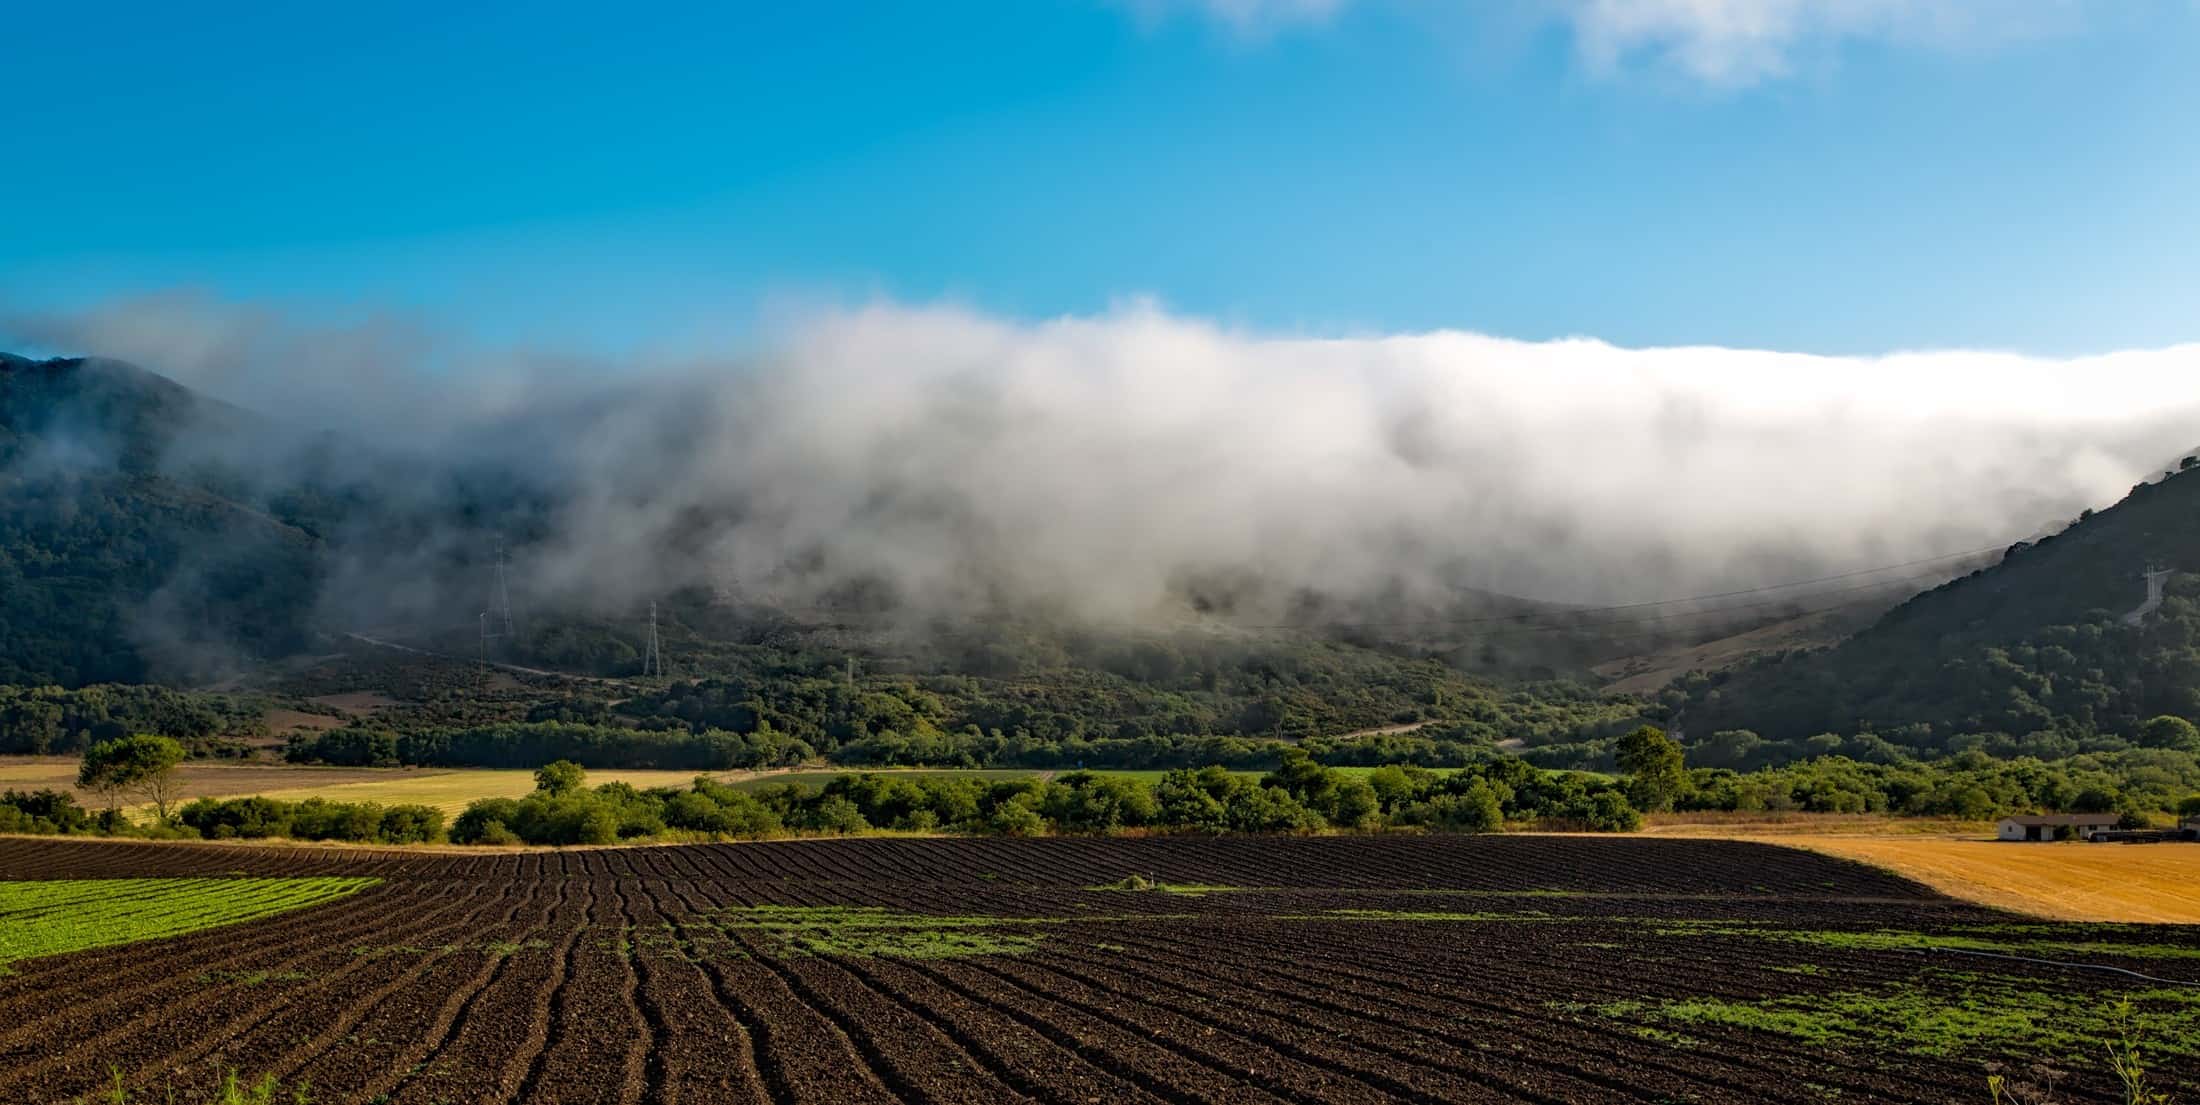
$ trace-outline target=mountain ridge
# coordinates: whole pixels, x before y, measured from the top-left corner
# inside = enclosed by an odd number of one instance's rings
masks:
[[[2200,461],[2187,458],[2161,479],[2140,483],[2118,504],[2085,514],[2061,532],[2013,545],[1998,564],[1918,594],[1833,648],[1776,655],[1721,675],[1696,678],[1682,711],[1692,731],[1747,729],[1776,741],[1827,733],[1900,733],[1934,747],[1971,737],[2043,738],[2041,744],[2079,744],[2103,734],[2132,738],[2152,716],[2200,717]],[[2163,604],[2137,627],[2121,623],[2148,595],[2142,573],[2154,565],[2171,569]]]

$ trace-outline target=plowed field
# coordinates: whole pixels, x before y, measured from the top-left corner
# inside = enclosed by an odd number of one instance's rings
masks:
[[[1728,841],[1546,837],[861,840],[480,855],[0,839],[0,879],[354,877],[380,880],[344,899],[189,935],[18,961],[0,981],[0,1101],[67,1101],[109,1093],[117,1071],[135,1100],[200,1100],[226,1071],[308,1088],[314,1102],[1268,1102],[1985,1102],[1988,1070],[2056,1084],[2057,1101],[2120,1101],[2104,1072],[2102,1034],[2128,1032],[2167,1089],[2200,1080],[2200,931],[2172,926],[2043,925],[1963,904],[1877,870],[1797,850]],[[1160,885],[1102,890],[1132,875]]]

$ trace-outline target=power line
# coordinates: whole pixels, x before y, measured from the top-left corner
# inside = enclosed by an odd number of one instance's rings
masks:
[[[1265,624],[1219,623],[1226,627],[1251,630],[1314,628],[1390,627],[1423,624],[1461,625],[1518,622],[1567,614],[1590,614],[1614,612],[1761,594],[1856,578],[1885,572],[1977,556],[2004,549],[2003,544],[1787,583],[1654,601],[1589,607],[1570,607],[1563,611],[1542,610],[1510,615],[1498,615],[1456,619],[1419,619],[1379,622],[1327,622],[1311,621]],[[1927,578],[1928,574],[1911,578]]]
[[[1939,573],[1925,573],[1764,600],[1699,609],[1595,621],[1555,621],[1509,625],[1497,633],[1478,634],[1476,639],[1507,633],[1559,632],[1608,626],[1646,624],[1669,620],[1706,617],[1764,608],[1777,607],[1825,596],[1914,584],[1937,578]],[[1419,625],[1436,626],[1486,624],[1506,619],[1464,619],[1457,621],[1430,620],[1415,622],[1367,623],[1304,623],[1264,627],[1236,626],[1231,628],[1271,630],[1316,628],[1320,629],[1412,626]],[[1626,606],[1585,609],[1582,613],[1639,609],[1661,604],[1631,604]],[[1548,617],[1560,616],[1545,612],[1535,616]]]

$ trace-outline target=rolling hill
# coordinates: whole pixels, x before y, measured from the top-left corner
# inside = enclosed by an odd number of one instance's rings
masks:
[[[2137,486],[2118,505],[2086,514],[2061,532],[2011,547],[2000,563],[1914,597],[1868,628],[1829,650],[1786,652],[1716,676],[1698,677],[1688,689],[1682,716],[1691,734],[1747,729],[1774,740],[1871,731],[1901,747],[1933,749],[1979,743],[2028,745],[2043,753],[2074,749],[2099,736],[2135,737],[2145,721],[2160,715],[2200,719],[2200,465],[2188,458],[2164,478]],[[2132,618],[2149,597],[2148,569],[2168,570],[2159,608]]]
[[[254,655],[279,655],[301,648],[317,582],[319,538],[292,518],[249,496],[213,459],[181,455],[170,447],[186,429],[219,440],[255,433],[253,416],[199,396],[164,378],[111,360],[34,360],[0,354],[0,682],[137,682],[161,673],[184,678]]]

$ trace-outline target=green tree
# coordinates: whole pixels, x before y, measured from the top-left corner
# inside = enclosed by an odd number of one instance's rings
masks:
[[[1682,748],[1661,729],[1644,725],[1620,739],[1616,754],[1618,765],[1629,777],[1627,796],[1635,810],[1655,812],[1671,809],[1686,783]]]
[[[992,831],[1003,835],[1019,837],[1031,837],[1043,835],[1046,828],[1045,820],[1038,812],[1025,802],[1011,800],[998,805],[989,819],[988,824]]]
[[[1215,790],[1228,793],[1233,777],[1216,768],[1211,781],[1203,772],[1188,768],[1169,770],[1154,788],[1157,805],[1157,822],[1172,827],[1218,831],[1226,826],[1225,804]]]
[[[1503,810],[1499,794],[1487,781],[1478,779],[1458,794],[1441,795],[1430,800],[1430,808],[1436,826],[1450,831],[1469,833],[1495,832],[1503,828]]]
[[[1610,832],[1633,832],[1641,827],[1641,818],[1639,812],[1629,804],[1625,797],[1614,791],[1607,790],[1598,793],[1591,799],[1586,823],[1592,830]]]
[[[2200,818],[2200,795],[2193,795],[2185,798],[2179,803],[2177,811],[2180,819]]]
[[[1365,780],[1345,779],[1335,787],[1329,820],[1336,826],[1352,829],[1371,828],[1379,824],[1381,812],[1380,800],[1373,786]]]
[[[137,793],[155,805],[160,820],[166,821],[180,782],[175,771],[186,754],[181,744],[164,736],[134,735],[96,743],[87,749],[81,758],[78,785],[103,795],[111,812],[116,810],[122,793]]]
[[[584,768],[579,764],[569,760],[558,760],[538,768],[534,774],[537,791],[554,796],[564,796],[580,792],[585,787],[586,775]]]
[[[2145,747],[2169,749],[2200,754],[2200,730],[2184,718],[2164,714],[2148,720],[2141,725],[2138,734],[2138,743]]]

